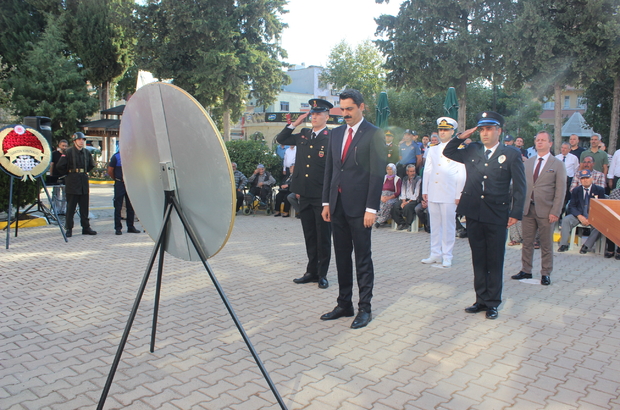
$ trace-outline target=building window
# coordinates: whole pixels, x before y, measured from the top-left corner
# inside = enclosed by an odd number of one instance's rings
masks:
[[[546,101],[548,102],[544,102],[543,107],[544,110],[554,110],[554,102],[552,101]]]
[[[587,108],[586,99],[581,94],[577,99],[577,108],[580,109],[585,109]]]
[[[289,102],[280,101],[280,111],[289,111]]]
[[[570,96],[565,96],[564,99],[564,104],[563,109],[569,109],[570,107]]]

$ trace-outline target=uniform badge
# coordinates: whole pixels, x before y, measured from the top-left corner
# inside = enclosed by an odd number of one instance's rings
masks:
[[[324,151],[320,151],[318,154],[318,155],[321,159],[324,155]]]
[[[498,162],[501,164],[505,162],[506,158],[506,156],[504,155],[502,155],[498,157]]]

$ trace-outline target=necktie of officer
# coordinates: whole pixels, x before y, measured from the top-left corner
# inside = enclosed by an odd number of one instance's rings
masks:
[[[315,139],[316,137],[316,133],[313,131],[311,135],[311,140]]]
[[[536,167],[534,171],[533,180],[534,184],[536,182],[539,176],[541,166],[543,159],[544,158],[538,158],[538,162]]]
[[[352,141],[353,135],[353,129],[351,128],[349,128],[348,136],[343,150],[341,161],[344,162],[348,150]]]
[[[590,197],[589,192],[589,188],[585,188],[584,191],[585,195],[584,200],[584,217],[588,218],[589,207]]]
[[[488,148],[485,152],[485,156],[487,160],[490,158],[491,154],[492,151],[489,149]]]

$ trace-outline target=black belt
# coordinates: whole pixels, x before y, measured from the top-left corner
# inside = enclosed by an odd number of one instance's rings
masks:
[[[67,172],[72,173],[85,173],[85,169],[79,168],[75,168],[77,169],[71,169]]]

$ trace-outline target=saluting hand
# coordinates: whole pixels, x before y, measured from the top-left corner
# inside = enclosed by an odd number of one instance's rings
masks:
[[[464,140],[468,138],[476,131],[478,127],[474,127],[465,131],[458,136],[458,138]]]
[[[300,125],[308,116],[309,114],[309,112],[306,113],[301,115],[292,123],[292,126],[296,127]]]

